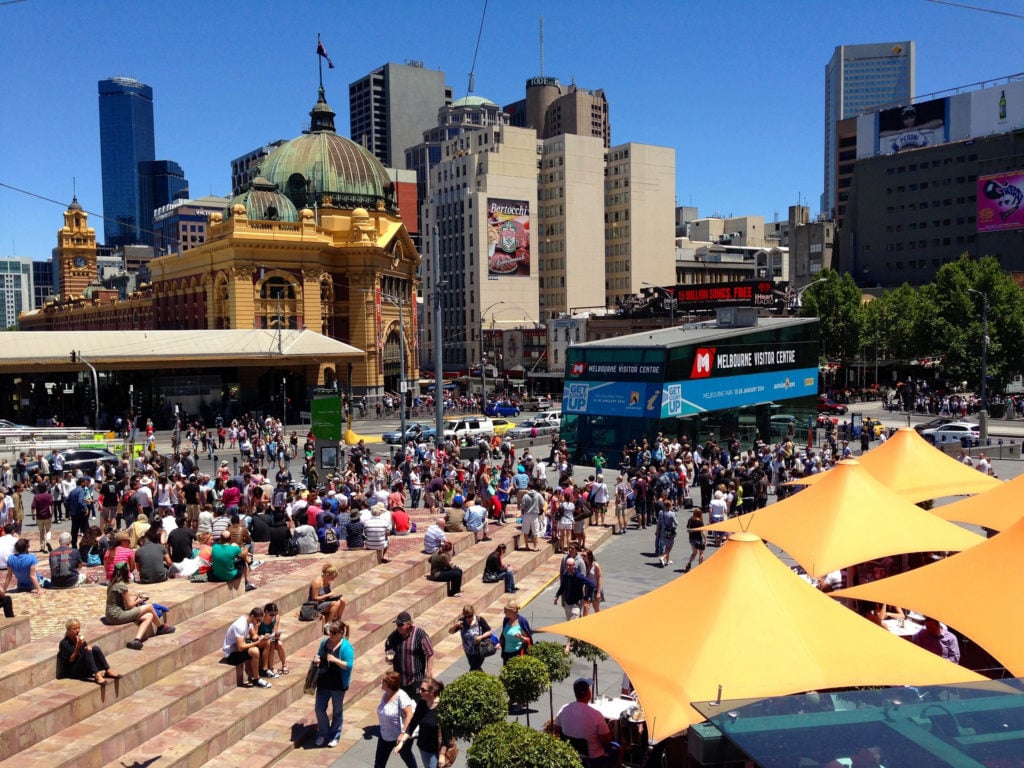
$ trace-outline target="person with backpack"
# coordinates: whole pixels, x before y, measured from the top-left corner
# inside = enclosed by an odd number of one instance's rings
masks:
[[[323,525],[318,530],[318,537],[320,544],[320,552],[326,554],[332,554],[338,551],[340,544],[340,532],[337,526],[335,517],[332,514],[328,513],[323,516]]]

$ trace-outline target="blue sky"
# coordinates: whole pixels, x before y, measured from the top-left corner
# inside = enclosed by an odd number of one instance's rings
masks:
[[[387,61],[419,60],[444,72],[457,97],[465,94],[484,0],[394,0],[389,3],[136,1],[0,0],[0,182],[61,201],[59,206],[0,187],[0,254],[48,258],[76,179],[79,200],[88,211],[102,211],[96,81],[115,75],[132,76],[154,87],[157,159],[173,159],[184,167],[193,196],[230,192],[230,160],[267,141],[299,135],[315,98],[317,82],[316,36],[319,31],[337,68],[324,71],[326,96],[338,115],[338,131],[348,134],[347,84]],[[588,88],[605,88],[609,99],[613,144],[632,141],[675,147],[678,204],[699,206],[700,214],[786,216],[787,207],[800,199],[817,213],[822,184],[824,67],[836,45],[910,39],[917,42],[917,92],[924,94],[1012,74],[1020,70],[1024,20],[919,0],[725,1],[716,3],[521,0],[516,3],[490,2],[476,69],[475,92],[504,105],[522,97],[526,78],[540,74],[538,22],[545,17],[544,74]],[[1022,0],[977,0],[973,4],[1024,15]]]

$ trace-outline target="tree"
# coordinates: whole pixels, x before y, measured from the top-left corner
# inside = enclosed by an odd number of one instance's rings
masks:
[[[518,723],[504,721],[484,727],[475,738],[467,753],[468,768],[582,768],[582,759],[569,744],[549,734],[533,730]]]
[[[574,656],[592,662],[593,695],[598,696],[598,661],[602,661],[608,658],[607,654],[598,647],[574,638],[570,640],[570,650]]]
[[[801,317],[819,317],[822,343],[822,355],[827,359],[831,357],[844,362],[855,359],[859,356],[862,319],[861,303],[862,293],[849,273],[841,275],[833,270],[824,270],[819,277],[825,281],[807,289],[801,298]]]
[[[481,671],[471,671],[460,676],[447,686],[442,693],[437,707],[438,719],[442,727],[448,728],[455,738],[471,738],[487,725],[503,721],[507,717],[509,702],[505,689],[498,678]]]
[[[550,687],[551,682],[545,663],[539,659],[531,656],[518,656],[510,659],[503,667],[499,675],[499,679],[504,687],[511,701],[526,706],[527,726],[529,726],[529,704],[536,701],[546,688]]]
[[[539,658],[546,666],[550,682],[548,690],[549,694],[549,701],[550,719],[554,720],[553,703],[553,683],[567,679],[571,672],[572,665],[569,656],[564,653],[564,645],[558,642],[545,641],[532,643],[527,649],[527,656]]]

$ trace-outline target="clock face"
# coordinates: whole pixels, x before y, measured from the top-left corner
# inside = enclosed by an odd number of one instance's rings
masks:
[[[86,266],[86,258],[83,256],[76,256],[73,263],[76,268],[82,268]]]

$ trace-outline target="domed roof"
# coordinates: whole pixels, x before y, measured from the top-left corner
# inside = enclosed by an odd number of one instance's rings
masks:
[[[298,209],[321,204],[326,196],[334,206],[348,210],[361,206],[373,210],[382,202],[387,210],[395,210],[394,186],[381,162],[369,152],[354,142],[337,134],[334,127],[334,113],[327,103],[321,86],[317,103],[310,113],[311,123],[309,131],[276,149],[261,165],[260,173],[286,195]]]
[[[468,107],[490,105],[497,106],[496,103],[487,98],[473,95],[468,95],[452,102],[452,108],[463,107]]]
[[[298,214],[295,206],[289,198],[279,191],[277,186],[260,175],[251,182],[247,189],[232,199],[228,206],[229,217],[234,212],[235,206],[243,206],[248,218],[256,220],[298,222]]]

